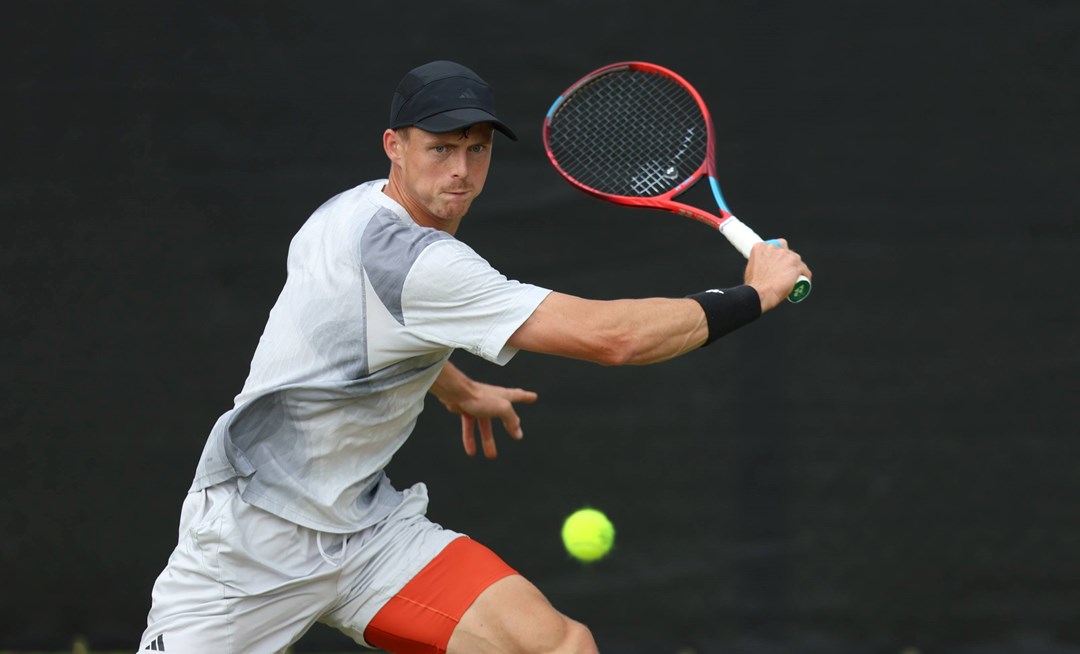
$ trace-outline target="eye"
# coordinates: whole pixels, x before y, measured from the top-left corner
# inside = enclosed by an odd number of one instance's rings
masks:
[[[487,148],[487,146],[483,144],[478,144],[470,147],[470,151],[474,153],[479,153],[484,152]]]
[[[437,145],[433,147],[433,149],[437,154],[442,154],[446,152],[447,150],[447,146],[443,145]]]

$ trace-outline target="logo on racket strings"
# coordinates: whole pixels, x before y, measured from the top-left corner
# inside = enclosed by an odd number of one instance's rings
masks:
[[[679,167],[694,144],[696,127],[688,127],[680,144],[678,151],[671,156],[670,160],[664,161],[654,159],[643,163],[636,174],[630,180],[630,186],[635,193],[640,196],[647,196],[660,194],[673,187],[671,183],[681,181]]]

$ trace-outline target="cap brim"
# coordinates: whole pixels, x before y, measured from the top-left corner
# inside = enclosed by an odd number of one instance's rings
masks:
[[[413,125],[431,133],[448,133],[481,123],[491,123],[493,127],[512,140],[517,141],[517,137],[512,130],[490,113],[477,108],[463,108],[448,111],[429,117],[415,123]]]

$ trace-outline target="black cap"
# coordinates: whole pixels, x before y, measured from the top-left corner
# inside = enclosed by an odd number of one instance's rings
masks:
[[[392,100],[389,127],[393,129],[412,125],[432,133],[446,133],[462,129],[478,123],[488,122],[512,140],[517,140],[516,135],[495,116],[493,94],[487,83],[465,66],[449,61],[434,61],[415,68],[405,75],[397,86]]]

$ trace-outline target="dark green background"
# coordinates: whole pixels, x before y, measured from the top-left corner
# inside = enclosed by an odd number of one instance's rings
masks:
[[[15,2],[5,5],[0,267],[0,479],[4,480],[0,525],[0,647],[61,647],[83,633],[94,647],[134,648],[145,622],[151,585],[175,542],[179,508],[207,432],[241,387],[265,318],[281,286],[288,241],[309,214],[330,196],[389,170],[379,144],[393,87],[406,69],[444,57],[472,66],[495,87],[501,113],[523,140],[497,142],[489,186],[458,234],[510,277],[593,298],[677,296],[739,281],[742,259],[719,234],[673,215],[606,205],[573,191],[547,164],[540,139],[543,116],[556,96],[583,73],[616,60],[641,59],[674,68],[699,89],[715,116],[721,184],[733,210],[765,236],[786,236],[816,272],[814,294],[698,353],[655,367],[614,369],[523,353],[503,370],[459,352],[453,361],[478,379],[535,389],[542,400],[522,410],[526,441],[502,441],[499,461],[469,460],[460,450],[456,419],[432,401],[413,437],[389,468],[396,485],[427,481],[433,519],[487,543],[543,589],[559,609],[591,625],[604,652],[897,652],[1080,652],[1080,446],[1080,352],[1077,345],[1080,6],[1066,1],[724,2],[468,2],[155,3]],[[606,510],[619,531],[612,557],[587,569],[568,559],[557,537],[562,517],[585,503]],[[296,649],[336,648],[349,641],[319,626]]]

